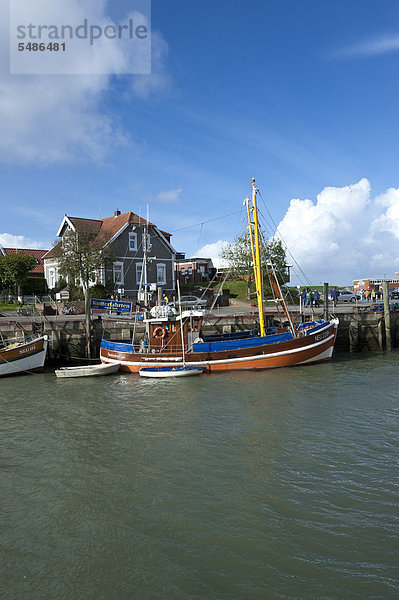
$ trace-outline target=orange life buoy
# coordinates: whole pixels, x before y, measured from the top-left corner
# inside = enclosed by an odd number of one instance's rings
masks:
[[[166,334],[166,330],[162,327],[158,326],[160,327],[156,327],[153,332],[153,336],[158,339],[162,339],[164,338]]]

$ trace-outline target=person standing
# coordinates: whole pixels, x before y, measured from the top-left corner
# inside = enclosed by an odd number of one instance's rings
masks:
[[[332,297],[334,307],[338,306],[337,305],[339,293],[336,287],[331,291],[331,299]]]
[[[367,289],[364,293],[365,298],[368,303],[370,300],[370,290]]]
[[[314,306],[318,308],[319,306],[320,308],[320,294],[318,290],[316,290],[313,292],[313,296]]]
[[[305,306],[306,300],[306,292],[305,288],[304,288],[300,295],[301,299],[302,306]]]
[[[312,306],[313,297],[313,293],[311,289],[309,288],[307,288],[306,293],[306,306]]]

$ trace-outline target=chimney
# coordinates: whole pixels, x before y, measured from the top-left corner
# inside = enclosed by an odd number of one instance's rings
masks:
[[[120,215],[121,214],[120,209],[119,211],[118,209],[114,211],[114,215],[115,217]]]

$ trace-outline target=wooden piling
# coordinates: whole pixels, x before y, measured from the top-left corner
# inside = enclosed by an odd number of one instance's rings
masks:
[[[360,323],[359,321],[354,319],[349,322],[349,326],[348,330],[349,336],[349,351],[352,352],[359,352],[359,335]]]
[[[384,311],[385,333],[386,345],[386,349],[389,353],[392,349],[391,334],[390,311],[389,304],[389,299],[388,282],[384,280],[383,285],[383,293]]]
[[[328,283],[324,283],[323,285],[324,309],[324,319],[327,321],[329,317],[329,311],[328,307],[329,301],[328,302],[329,285]]]

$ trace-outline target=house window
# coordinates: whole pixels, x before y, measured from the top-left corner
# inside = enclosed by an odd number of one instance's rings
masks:
[[[205,267],[204,265],[200,265],[200,271],[201,275],[205,275]]]
[[[166,282],[166,268],[165,264],[157,264],[157,284],[160,285],[164,285]]]
[[[137,234],[136,232],[132,232],[130,233],[129,234],[129,250],[132,251],[137,251]]]
[[[143,264],[141,263],[137,263],[136,266],[136,282],[138,286],[141,282],[141,278],[142,274]]]
[[[49,288],[51,289],[55,288],[55,269],[53,268],[52,267],[49,271]]]
[[[182,268],[181,270],[181,274],[184,275],[185,275],[185,271],[186,273],[185,268]]]
[[[123,284],[124,282],[124,278],[123,263],[121,262],[114,262],[113,265],[113,280],[115,284]]]
[[[189,267],[188,270],[188,274],[191,275],[192,275],[193,271],[192,267]]]

